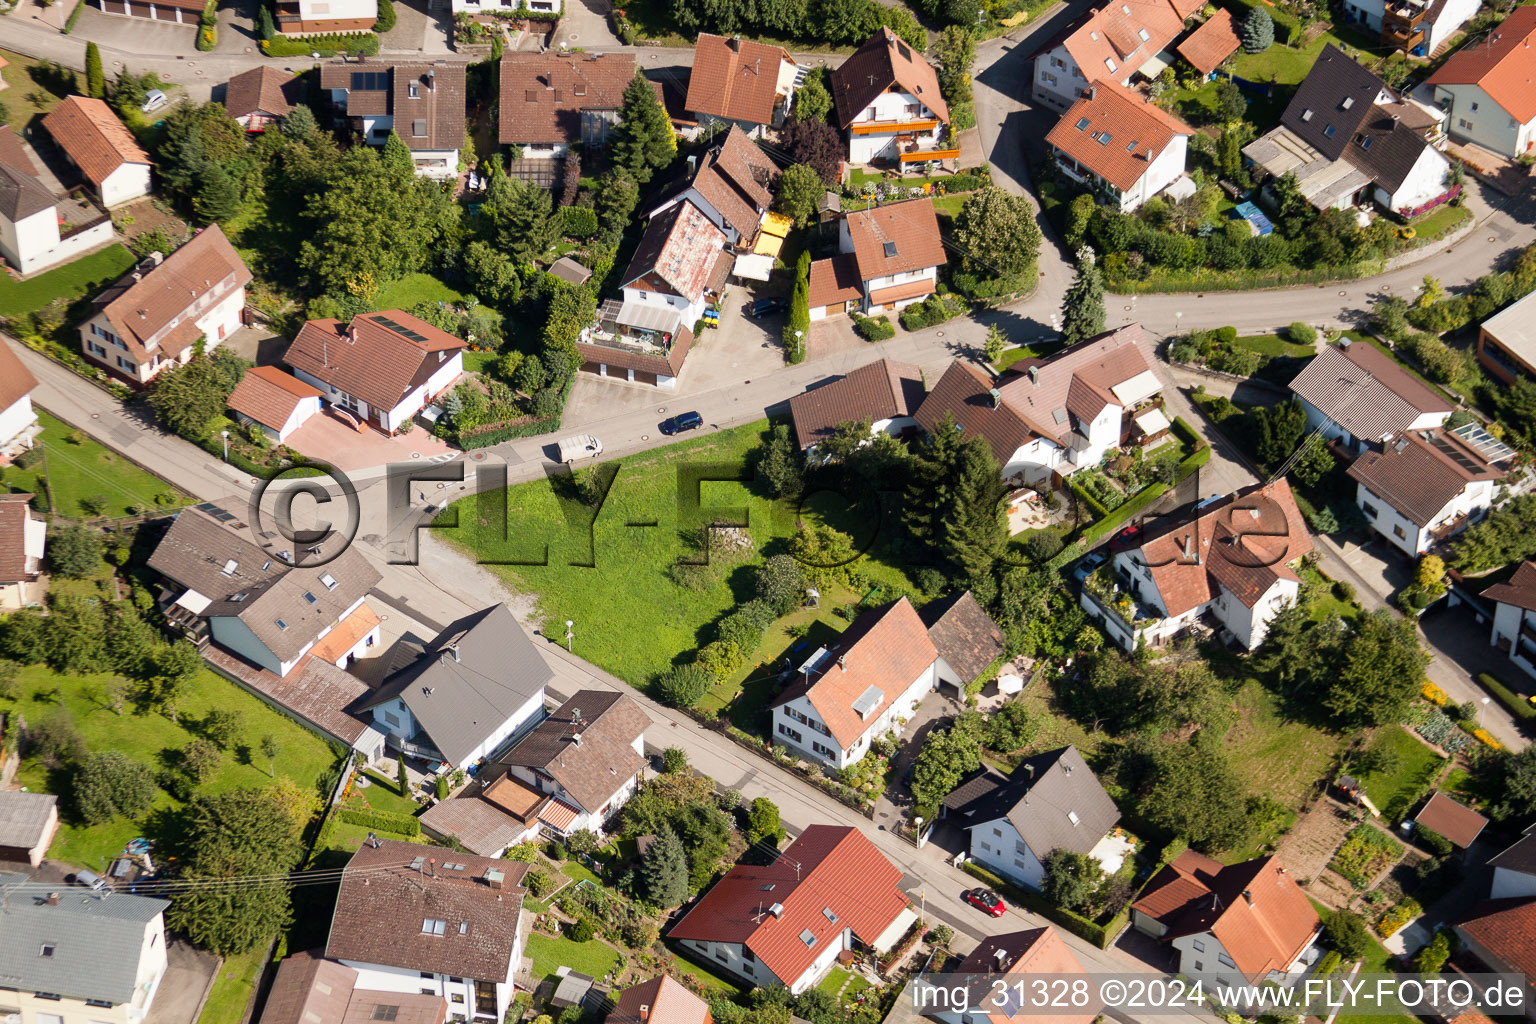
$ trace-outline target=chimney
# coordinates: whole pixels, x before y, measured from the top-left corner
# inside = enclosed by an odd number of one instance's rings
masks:
[[[1005,949],[1000,946],[994,950],[992,958],[993,962],[991,969],[997,971],[1001,972],[1006,970],[1006,963],[1007,953]]]
[[[742,39],[739,33],[733,36],[729,42],[730,48],[734,51],[739,52]]]
[[[435,878],[435,858],[429,858],[428,862],[430,875]]]
[[[1028,374],[1031,381],[1032,385],[1038,385],[1039,379],[1039,366],[1031,366],[1028,370]]]
[[[840,669],[846,670],[846,654],[840,654],[837,660],[837,663]]]
[[[573,733],[572,739],[575,746],[579,748],[582,743],[582,733],[578,732]]]
[[[487,869],[483,876],[489,888],[499,890],[503,888],[505,876],[503,871],[496,869]]]
[[[1035,775],[1035,769],[1033,763],[1026,763],[1024,766],[1027,778],[1032,781]]]
[[[784,910],[782,903],[775,902],[770,906],[769,911],[775,918],[782,918]]]
[[[1242,895],[1249,905],[1253,906],[1253,900],[1251,890],[1244,889]]]
[[[47,905],[55,907],[59,905],[59,896],[57,892],[48,892],[46,899]]]
[[[996,409],[1000,407],[1001,399],[1001,392],[996,388],[992,388],[989,393],[992,408]]]
[[[1145,159],[1149,164],[1154,160],[1158,150],[1154,147],[1149,146],[1146,150]]]
[[[650,1016],[650,1009],[649,1005],[642,1004],[639,1010],[639,1019],[642,1024],[646,1024]]]
[[[1097,89],[1096,85],[1090,85],[1087,91],[1089,100],[1092,101],[1096,99],[1096,93]]]
[[[429,91],[435,90],[435,68],[433,68],[428,70],[428,85]]]

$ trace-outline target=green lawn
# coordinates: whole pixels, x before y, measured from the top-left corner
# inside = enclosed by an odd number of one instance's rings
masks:
[[[266,950],[264,942],[260,948],[226,958],[223,963],[196,1024],[241,1024],[258,978],[266,963]]]
[[[569,878],[575,881],[585,880],[603,888],[603,881],[598,875],[577,861],[569,860],[561,865],[560,871]]]
[[[1299,574],[1304,582],[1312,584],[1318,588],[1308,606],[1309,617],[1316,622],[1321,622],[1331,614],[1335,614],[1346,620],[1357,618],[1363,612],[1358,602],[1346,601],[1339,597],[1334,588],[1334,582],[1314,567],[1306,566],[1301,569]]]
[[[159,714],[135,715],[128,704],[120,716],[98,699],[112,679],[110,673],[77,677],[57,674],[42,665],[22,668],[14,700],[0,700],[0,711],[19,712],[32,724],[66,712],[90,751],[116,750],[158,769],[163,755],[174,754],[194,738],[195,733]],[[281,753],[275,762],[281,773],[308,792],[335,762],[335,752],[319,737],[220,676],[204,669],[192,681],[177,708],[184,719],[198,721],[214,707],[236,710],[241,715],[239,740],[202,791],[211,793],[270,784],[267,759],[252,751],[266,734],[276,737]],[[144,824],[123,818],[91,827],[81,823],[67,810],[48,856],[103,872],[129,839],[145,834]],[[23,761],[16,781],[34,790],[68,796],[69,779],[32,761]],[[150,814],[179,806],[169,794],[161,790]]]
[[[1238,690],[1233,703],[1238,718],[1224,738],[1224,746],[1236,771],[1245,779],[1251,792],[1267,795],[1292,808],[1297,807],[1318,778],[1327,774],[1341,742],[1340,737],[1309,725],[1286,718],[1282,713],[1280,697],[1254,679],[1247,679]]]
[[[30,69],[38,65],[40,61],[0,48],[0,55],[8,64],[0,73],[7,87],[3,92],[3,102],[9,113],[8,123],[19,132],[29,124],[33,117],[46,113],[61,101],[62,95],[40,85],[31,75]]]
[[[1288,356],[1303,358],[1309,358],[1316,354],[1314,346],[1296,344],[1288,341],[1275,334],[1239,337],[1234,341],[1237,346],[1271,357]]]
[[[373,304],[376,309],[399,309],[408,310],[414,305],[424,302],[457,302],[463,300],[463,295],[437,278],[425,273],[412,273],[384,287],[374,298]]]
[[[739,984],[720,974],[715,973],[715,968],[694,958],[692,954],[681,950],[674,945],[669,945],[669,950],[677,961],[682,972],[694,975],[703,987],[726,995],[735,996],[743,991]]]
[[[618,964],[620,958],[618,952],[600,940],[594,939],[584,943],[576,943],[564,937],[555,938],[542,934],[535,934],[529,937],[527,944],[527,955],[531,957],[533,978],[541,980],[554,974],[561,965],[600,980]]]
[[[1409,222],[1409,226],[1415,231],[1415,242],[1428,242],[1459,226],[1463,222],[1473,216],[1471,210],[1465,206],[1455,206],[1443,204],[1432,211]]]
[[[1379,810],[1385,814],[1392,804],[1406,800],[1440,770],[1445,761],[1441,757],[1402,727],[1394,725],[1382,728],[1372,742],[1372,747],[1380,746],[1391,752],[1388,756],[1397,762],[1396,770],[1386,773],[1365,773],[1359,776],[1367,795]],[[1412,808],[1402,807],[1400,813],[1406,813]]]
[[[81,505],[82,499],[105,498],[108,504],[103,514],[115,517],[129,514],[136,508],[168,508],[186,504],[191,500],[169,484],[87,437],[76,443],[68,439],[74,429],[38,408],[39,419],[42,426],[41,443],[44,459],[31,468],[6,467],[0,477],[8,490],[43,494],[42,478],[46,475],[56,511],[66,516],[81,517],[89,515]],[[157,499],[171,495],[171,501],[163,503]]]
[[[133,254],[121,244],[114,244],[19,283],[8,275],[0,275],[0,316],[14,317],[40,309],[56,298],[72,301],[98,293],[124,274],[135,262]],[[3,95],[5,102],[11,102],[12,93],[8,90]]]
[[[371,783],[367,787],[353,786],[351,801],[363,803],[374,810],[386,813],[401,814],[415,816],[422,808],[412,797],[399,794],[397,787],[397,782],[393,779],[384,779],[375,772],[369,771],[364,773]]]

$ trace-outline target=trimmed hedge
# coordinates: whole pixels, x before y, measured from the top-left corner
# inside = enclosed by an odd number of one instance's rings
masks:
[[[421,829],[419,820],[413,816],[375,811],[363,811],[350,808],[342,808],[337,815],[342,822],[363,826],[376,830],[414,837],[420,835]]]
[[[217,46],[218,36],[216,26],[204,26],[199,28],[195,41],[195,48],[201,52],[212,51]]]
[[[581,241],[596,235],[599,227],[596,212],[591,207],[579,206],[568,206],[561,209],[562,229],[567,236]]]
[[[873,342],[888,340],[895,336],[896,330],[885,314],[874,317],[855,316],[854,323],[855,331],[865,340]]]
[[[66,21],[63,31],[64,34],[70,34],[74,29],[78,21],[82,11],[87,4],[82,0],[76,6]]]
[[[1516,692],[1510,689],[1490,674],[1480,673],[1477,678],[1479,683],[1491,693],[1500,703],[1518,719],[1527,721],[1536,720],[1536,710]]]
[[[1035,912],[1101,949],[1107,948],[1119,935],[1129,921],[1130,912],[1129,905],[1102,926],[1078,914],[1055,905],[1041,895],[1008,882],[981,866],[969,861],[962,865],[963,870],[1022,907]]]
[[[379,52],[379,40],[377,35],[370,33],[351,35],[332,34],[299,38],[279,37],[261,41],[261,50],[266,56],[281,57],[298,57],[317,53],[322,57],[332,57],[339,53],[375,55]]]

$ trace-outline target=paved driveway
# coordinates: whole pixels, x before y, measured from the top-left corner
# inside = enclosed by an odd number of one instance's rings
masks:
[[[366,428],[360,432],[327,412],[313,417],[289,437],[287,444],[304,455],[331,463],[341,470],[364,469],[390,463],[430,460],[444,461],[457,455],[457,451],[419,426],[408,434],[398,437],[387,437],[372,428]]]
[[[193,1024],[199,1016],[222,962],[215,954],[196,949],[183,939],[174,939],[167,942],[168,967],[145,1019],[145,1024]]]

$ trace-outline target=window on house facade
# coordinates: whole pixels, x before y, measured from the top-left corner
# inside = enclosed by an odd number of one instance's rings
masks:
[[[1199,940],[1193,940],[1192,945],[1193,949],[1198,952],[1203,952],[1206,950],[1203,942]]]
[[[1378,509],[1369,503],[1362,502],[1361,508],[1368,517],[1373,519],[1377,517],[1379,513]]]
[[[394,713],[387,711],[383,712],[383,717],[387,724],[394,727],[399,727],[400,723],[399,719]]]
[[[1218,954],[1218,960],[1223,966],[1235,967],[1234,961],[1224,952]]]
[[[755,963],[756,957],[752,950],[744,945],[741,951],[741,956],[742,960],[748,963]]]
[[[814,752],[829,758],[836,758],[840,752],[813,740],[812,747]]]
[[[1194,961],[1194,969],[1196,972],[1200,972],[1204,970],[1204,965],[1203,961],[1196,960],[1198,961]]]
[[[1400,539],[1406,539],[1406,534],[1402,526],[1398,525],[1393,525],[1393,532],[1396,537]]]
[[[778,729],[779,733],[788,737],[798,743],[802,742],[801,734],[797,730],[791,729],[782,723],[778,723]]]

